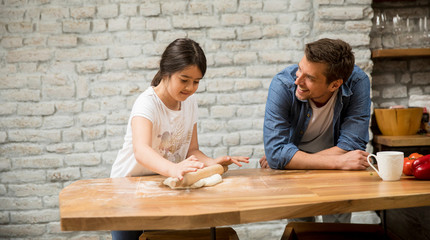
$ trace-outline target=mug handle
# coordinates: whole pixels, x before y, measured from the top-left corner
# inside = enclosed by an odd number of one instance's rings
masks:
[[[372,155],[377,161],[376,155],[372,154],[370,154],[367,156],[367,160],[370,166],[376,171],[379,176],[380,176],[379,172],[373,165],[370,161],[371,160],[369,160]]]

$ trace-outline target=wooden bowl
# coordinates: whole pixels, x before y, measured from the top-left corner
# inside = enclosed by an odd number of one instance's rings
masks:
[[[379,128],[383,135],[391,136],[395,136],[412,135],[416,134],[420,127],[421,119],[422,121],[423,108],[406,108],[402,109],[374,109],[375,113],[377,124]]]

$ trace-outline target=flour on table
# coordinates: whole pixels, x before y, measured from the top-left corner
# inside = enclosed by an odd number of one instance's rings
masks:
[[[190,186],[182,187],[175,187],[177,182],[180,180],[177,178],[170,177],[164,180],[163,183],[163,184],[168,186],[172,189],[179,189],[196,188],[213,186],[221,182],[222,182],[222,178],[220,174],[215,174],[211,176],[206,178],[201,179]]]

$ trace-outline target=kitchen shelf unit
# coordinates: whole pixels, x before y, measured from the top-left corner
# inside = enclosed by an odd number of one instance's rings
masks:
[[[380,49],[372,50],[372,55],[371,55],[373,59],[378,58],[386,58],[407,57],[430,57],[430,48],[410,48],[408,49]]]

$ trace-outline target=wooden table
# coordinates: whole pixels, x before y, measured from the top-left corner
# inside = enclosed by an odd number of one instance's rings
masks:
[[[266,169],[241,169],[229,171],[223,175],[223,182],[213,187],[188,190],[173,190],[161,184],[162,175],[128,178],[81,180],[69,185],[61,191],[59,199],[60,203],[61,229],[69,231],[116,230],[128,230],[189,229],[213,227],[271,220],[360,211],[423,206],[430,206],[430,181],[421,181],[404,175],[399,182],[383,182],[374,171],[313,170],[312,171],[298,170],[287,171]]]

